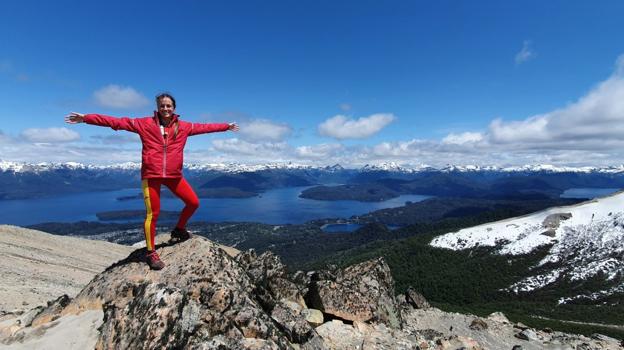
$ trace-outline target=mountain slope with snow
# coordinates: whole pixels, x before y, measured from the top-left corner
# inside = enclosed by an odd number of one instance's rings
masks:
[[[579,293],[570,291],[568,295],[561,297],[560,303],[567,303],[577,301],[596,301],[615,294],[624,293],[624,192],[619,192],[614,195],[597,199],[572,206],[552,208],[529,215],[476,226],[440,236],[431,241],[431,246],[456,250],[470,249],[478,247],[495,247],[497,254],[521,255],[529,253],[541,247],[550,246],[547,255],[530,271],[530,275],[512,285],[507,289],[516,293],[529,292],[543,288],[556,282],[563,282],[574,285],[580,285],[589,280],[600,280],[602,289]]]

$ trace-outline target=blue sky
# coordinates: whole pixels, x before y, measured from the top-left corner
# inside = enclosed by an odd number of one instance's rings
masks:
[[[258,163],[272,161],[353,166],[392,161],[402,164],[443,166],[447,164],[514,165],[545,163],[560,165],[618,165],[624,163],[624,58],[624,31],[621,26],[622,1],[385,1],[237,1],[221,2],[199,1],[161,2],[157,1],[55,2],[11,1],[3,4],[4,19],[0,24],[0,90],[4,108],[0,109],[0,160],[32,162],[74,161],[100,164],[140,160],[140,146],[135,135],[87,125],[64,125],[62,117],[70,111],[139,117],[153,113],[153,96],[162,91],[171,91],[178,101],[177,111],[184,119],[196,122],[237,121],[242,131],[193,137],[187,146],[186,161]]]

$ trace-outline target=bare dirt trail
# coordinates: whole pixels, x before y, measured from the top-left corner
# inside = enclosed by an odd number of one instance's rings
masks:
[[[573,321],[557,319],[550,318],[539,316],[532,316],[533,318],[547,320],[556,321],[564,323],[581,325],[585,325],[601,327],[614,329],[624,331],[624,325],[609,324],[599,323],[587,322]]]

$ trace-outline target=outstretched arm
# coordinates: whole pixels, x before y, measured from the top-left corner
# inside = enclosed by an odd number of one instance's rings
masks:
[[[93,125],[104,126],[110,127],[115,130],[125,130],[133,132],[137,132],[134,120],[126,117],[118,118],[104,115],[94,114],[83,114],[75,112],[72,112],[65,117],[65,121],[70,124],[85,123]]]
[[[206,133],[216,132],[231,131],[235,131],[235,132],[239,130],[239,126],[235,123],[211,123],[207,124],[201,123],[192,123],[190,135],[194,135]]]

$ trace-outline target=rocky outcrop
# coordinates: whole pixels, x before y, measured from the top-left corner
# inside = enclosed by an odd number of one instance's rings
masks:
[[[548,215],[542,222],[542,226],[545,228],[553,229],[557,229],[562,221],[570,219],[572,217],[572,213],[567,212],[569,213],[557,213]]]
[[[405,300],[408,304],[414,308],[419,309],[427,309],[431,307],[429,303],[422,294],[419,293],[411,287],[406,290],[405,295]]]
[[[559,227],[561,222],[569,219],[572,217],[572,213],[557,213],[548,215],[542,222],[542,227],[546,229],[545,231],[540,234],[551,237],[556,237],[556,231]]]
[[[319,336],[303,317],[294,312],[281,301],[298,302],[302,300],[294,284],[285,282],[285,268],[273,254],[265,254],[257,258],[253,252],[249,252],[236,259],[230,257],[207,240],[196,238],[172,247],[163,247],[161,256],[168,265],[160,272],[149,271],[134,255],[117,264],[96,278],[75,298],[78,309],[84,300],[101,299],[105,315],[97,348],[202,348],[207,341],[214,345],[235,348],[253,348],[259,346],[269,348],[289,348],[292,343],[305,345]]]
[[[318,309],[334,318],[350,321],[371,322],[383,323],[392,328],[400,328],[401,321],[394,295],[394,284],[389,267],[383,259],[379,258],[352,266],[337,272],[335,277],[329,274],[317,274],[312,276],[312,283],[306,296],[312,307]]]
[[[414,290],[409,290],[406,297],[394,298],[394,283],[388,266],[383,259],[375,259],[343,269],[334,268],[309,273],[297,272],[290,279],[286,268],[276,256],[269,252],[258,255],[252,250],[231,256],[210,241],[199,237],[174,245],[162,244],[157,248],[167,267],[160,271],[151,271],[143,261],[143,250],[137,250],[99,274],[73,299],[64,296],[24,314],[0,315],[0,342],[13,348],[37,348],[36,344],[46,344],[49,348],[80,349],[308,349],[491,349],[521,347],[525,349],[543,349],[548,342],[565,345],[565,339],[586,343],[596,349],[611,349],[618,341],[606,337],[584,338],[565,337],[557,332],[515,327],[501,313],[486,318],[446,313],[429,306],[425,298]]]

